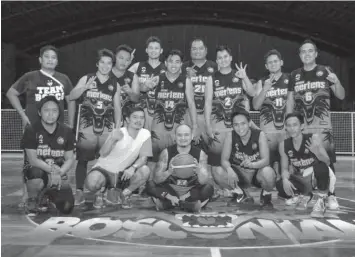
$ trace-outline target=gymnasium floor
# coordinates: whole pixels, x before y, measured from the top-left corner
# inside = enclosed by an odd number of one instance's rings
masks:
[[[325,256],[340,257],[355,257],[355,158],[340,158],[336,166],[337,174],[337,196],[341,207],[339,211],[327,212],[327,217],[323,219],[311,219],[309,215],[311,208],[304,212],[286,208],[281,200],[277,199],[276,193],[272,194],[275,210],[269,211],[262,211],[258,209],[259,191],[252,192],[257,202],[254,206],[236,207],[227,207],[227,198],[221,198],[217,201],[209,204],[201,215],[188,215],[178,212],[156,212],[149,199],[133,197],[135,208],[129,211],[124,210],[119,207],[108,207],[103,210],[94,210],[90,203],[81,208],[77,208],[71,216],[64,216],[53,213],[30,217],[26,216],[23,211],[17,208],[20,198],[20,170],[23,157],[19,154],[3,154],[1,160],[1,201],[2,257],[16,256],[20,257],[93,256],[137,256],[172,256],[253,257],[284,256],[301,257],[321,257]],[[70,178],[74,182],[73,171]]]

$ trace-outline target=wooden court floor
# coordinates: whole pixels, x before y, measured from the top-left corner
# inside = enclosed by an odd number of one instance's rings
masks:
[[[276,192],[273,193],[274,210],[260,210],[258,206],[259,190],[254,190],[252,194],[256,201],[255,205],[239,207],[227,205],[227,198],[221,198],[211,203],[201,214],[190,215],[179,212],[157,212],[148,198],[133,197],[134,209],[127,211],[118,207],[107,207],[102,210],[94,210],[91,203],[77,209],[68,217],[53,212],[33,217],[29,217],[17,207],[21,193],[20,177],[22,158],[21,154],[3,154],[1,160],[1,254],[5,257],[17,257],[96,256],[137,256],[172,256],[253,257],[277,257],[282,256],[303,257],[355,257],[355,159],[341,157],[336,165],[337,184],[336,191],[340,207],[340,211],[326,212],[326,217],[322,219],[312,219],[309,215],[312,207],[308,208],[307,212],[286,208],[282,200],[277,198]],[[74,185],[74,176],[72,171],[70,178]]]

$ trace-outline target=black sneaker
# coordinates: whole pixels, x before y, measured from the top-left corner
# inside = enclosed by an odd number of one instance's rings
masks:
[[[260,204],[263,209],[273,209],[273,205],[271,201],[272,200],[272,196],[271,192],[270,194],[263,195],[264,190],[261,190],[260,197]]]
[[[247,195],[243,189],[242,188],[243,194],[239,194],[233,193],[233,196],[230,202],[232,204],[250,204],[254,203],[254,201],[253,197],[251,197],[247,196]]]

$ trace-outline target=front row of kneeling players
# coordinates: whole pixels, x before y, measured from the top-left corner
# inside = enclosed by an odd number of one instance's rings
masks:
[[[123,208],[131,208],[129,198],[133,191],[146,183],[146,191],[152,198],[158,210],[167,209],[179,206],[187,211],[197,212],[206,205],[213,195],[213,186],[209,184],[206,153],[191,144],[193,137],[192,129],[187,125],[179,125],[175,130],[176,143],[161,152],[157,167],[153,172],[152,180],[148,181],[151,172],[146,163],[148,157],[152,156],[151,133],[144,128],[145,114],[143,108],[133,107],[126,119],[126,127],[114,129],[111,133],[100,151],[100,157],[86,178],[86,189],[96,193],[94,207],[104,207],[103,194],[107,191],[106,203],[117,204],[121,198]],[[314,189],[318,189],[318,198],[311,215],[319,218],[324,214],[326,197],[334,197],[335,176],[329,165],[329,158],[317,134],[303,134],[304,118],[300,113],[287,114],[285,121],[285,127],[290,137],[279,144],[279,151],[281,158],[282,179],[276,181],[276,174],[269,164],[269,155],[266,138],[263,132],[250,127],[251,120],[248,111],[241,109],[232,115],[233,129],[227,136],[222,153],[222,167],[213,176],[219,186],[232,191],[234,195],[233,201],[237,203],[254,202],[247,189],[252,185],[261,188],[260,202],[263,207],[272,207],[271,192],[275,185],[281,197],[286,198],[286,204],[291,205],[297,203],[299,208],[305,209],[312,198]],[[58,101],[52,96],[47,96],[40,102],[38,114],[42,118],[39,123],[26,127],[22,143],[30,162],[25,170],[24,177],[27,184],[29,196],[28,210],[37,210],[45,206],[44,199],[49,199],[61,213],[71,213],[74,203],[72,191],[67,181],[67,174],[74,161],[74,136],[69,128],[58,122],[60,114]],[[337,209],[336,201],[328,201],[328,208]],[[119,197],[116,188],[120,188],[121,192]]]

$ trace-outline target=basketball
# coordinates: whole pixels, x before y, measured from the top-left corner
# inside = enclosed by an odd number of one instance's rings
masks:
[[[195,174],[196,172],[197,165],[196,164],[195,159],[192,155],[183,153],[185,154],[179,154],[172,158],[170,162],[170,167],[173,171],[172,175],[182,179],[186,179],[189,178]]]

